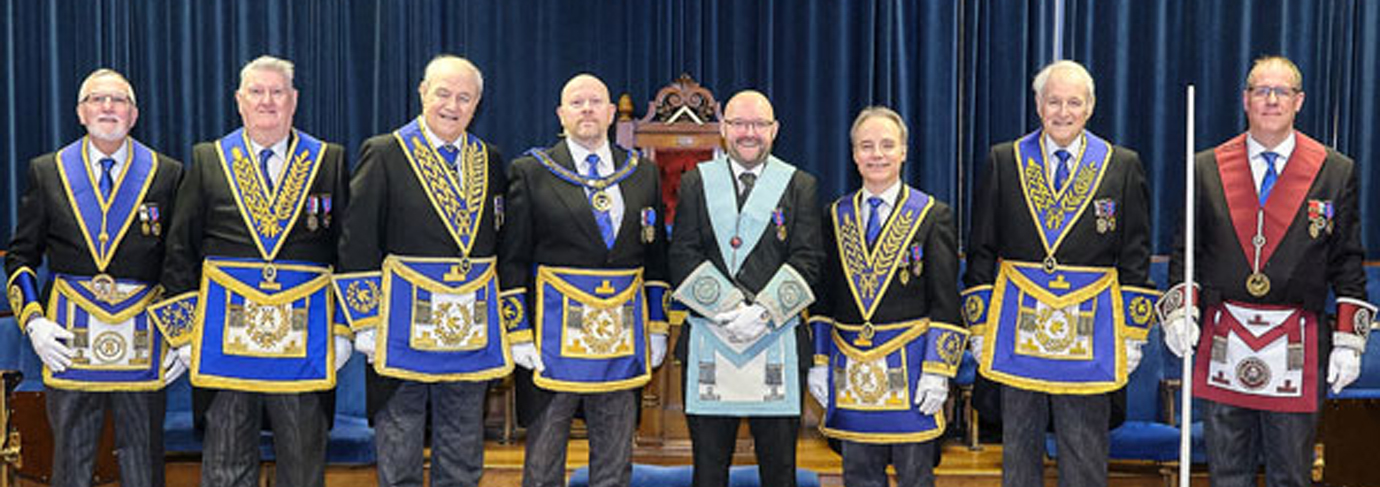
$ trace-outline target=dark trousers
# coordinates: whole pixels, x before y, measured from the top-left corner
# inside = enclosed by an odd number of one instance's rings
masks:
[[[274,485],[288,487],[324,487],[324,469],[326,454],[328,418],[324,416],[319,393],[259,393],[219,390],[207,410],[202,459],[201,487],[255,487],[259,484],[261,412],[266,410],[272,425],[274,453],[276,458],[276,479]]]
[[[571,421],[577,410],[582,408],[589,438],[590,466],[590,487],[625,487],[631,484],[633,434],[636,426],[639,388],[611,392],[589,394],[558,392],[553,394],[551,400],[527,429],[527,433],[522,485],[526,487],[560,487],[565,485],[564,481],[567,447]]]
[[[92,485],[95,456],[104,423],[105,411],[109,409],[113,417],[117,461],[120,469],[120,485],[130,487],[161,487],[165,485],[163,427],[166,405],[166,396],[163,390],[143,392],[90,392],[49,388],[45,394],[47,416],[52,430],[54,444],[51,485],[55,487],[86,487]]]
[[[432,383],[402,381],[382,409],[374,415],[376,436],[375,445],[378,461],[378,485],[383,486],[423,486],[423,451],[429,405],[431,424],[431,487],[477,486],[483,473],[483,404],[488,383],[467,381]]]
[[[842,444],[843,472],[844,485],[851,487],[886,487],[890,485],[886,469],[889,463],[895,467],[898,487],[933,487],[935,483],[933,468],[936,445],[936,441],[888,444],[870,444],[844,440]]]
[[[1204,400],[1204,432],[1209,465],[1210,483],[1215,487],[1234,487],[1255,486],[1259,462],[1264,460],[1266,484],[1271,487],[1310,487],[1315,429],[1318,417],[1317,413],[1290,413],[1265,411],[1238,407]]]
[[[1081,395],[1063,394],[1050,394],[1002,385],[1003,463],[1003,487],[1022,487],[1043,485],[1043,464],[1046,432],[1052,416],[1058,451],[1058,485],[1062,487],[1094,487],[1106,485],[1110,442],[1108,429],[1110,410],[1110,396],[1106,394]]]
[[[728,477],[738,431],[743,417],[731,416],[686,415],[687,423],[691,439],[694,469],[693,482],[694,487],[719,487],[728,485]],[[765,487],[795,487],[796,443],[800,422],[800,416],[767,417],[763,416],[746,417],[752,434],[759,471],[761,485]]]

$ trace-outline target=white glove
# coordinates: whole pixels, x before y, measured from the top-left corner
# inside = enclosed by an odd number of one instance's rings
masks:
[[[922,414],[933,415],[940,411],[947,397],[948,391],[948,378],[932,373],[922,373],[917,384],[915,402]]]
[[[376,345],[376,330],[372,328],[358,331],[355,335],[354,342],[354,349],[365,356],[368,363],[373,364]]]
[[[26,329],[34,350],[44,364],[54,373],[60,373],[66,370],[71,364],[72,350],[60,340],[68,340],[74,337],[72,333],[59,325],[42,316],[37,316],[28,322]]]
[[[524,342],[522,343],[515,343],[511,345],[510,350],[513,360],[516,364],[524,368],[538,372],[544,371],[545,367],[540,355],[533,342]]]
[[[350,339],[344,336],[337,335],[334,337],[335,357],[334,367],[337,372],[348,362],[352,353],[352,347]]]
[[[174,349],[178,360],[189,370],[192,366],[192,354],[191,345],[185,345]]]
[[[1334,347],[1330,355],[1327,380],[1334,394],[1338,393],[1357,379],[1360,372],[1361,358],[1359,353],[1354,349],[1343,347]]]
[[[1194,308],[1191,318],[1185,317],[1182,307],[1168,314],[1162,326],[1165,344],[1173,354],[1182,358],[1188,351],[1193,349],[1199,339],[1200,329],[1198,323],[1198,310]]]
[[[809,392],[820,405],[824,407],[828,406],[828,365],[814,365],[809,369],[807,381]]]
[[[665,358],[667,350],[668,338],[665,334],[654,333],[650,335],[650,350],[651,368],[659,367],[663,362]]]
[[[165,353],[162,363],[164,382],[165,386],[174,382],[184,373],[188,370],[188,366],[180,360],[177,351],[169,351],[172,353]]]
[[[984,344],[984,335],[971,335],[969,338],[969,347],[975,360],[981,362]]]
[[[1143,357],[1142,347],[1146,342],[1130,339],[1125,339],[1124,343],[1126,350],[1126,368],[1128,377],[1133,373],[1141,362]]]
[[[770,317],[765,308],[757,303],[752,305],[742,306],[736,309],[716,316],[715,320],[723,325],[731,338],[740,343],[753,341],[767,332]]]

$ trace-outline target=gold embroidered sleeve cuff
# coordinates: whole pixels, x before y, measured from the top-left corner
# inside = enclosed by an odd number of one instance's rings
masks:
[[[668,322],[668,313],[670,309],[670,301],[672,293],[669,292],[669,284],[663,281],[644,281],[644,287],[647,304],[649,327],[658,322],[664,325]]]
[[[670,324],[664,321],[649,321],[647,324],[647,329],[648,333],[665,335],[669,334]]]
[[[378,321],[379,305],[382,298],[382,284],[381,271],[336,274],[332,276],[332,285],[338,304],[338,313],[350,330],[359,331],[375,327]]]
[[[1121,286],[1123,305],[1125,309],[1125,320],[1124,337],[1139,341],[1146,341],[1150,328],[1155,323],[1156,311],[1155,303],[1159,299],[1160,293],[1153,289],[1130,286]]]
[[[333,335],[353,339],[354,335],[354,331],[348,326],[344,324],[340,323],[336,323],[333,327]]]
[[[34,316],[44,314],[36,276],[33,270],[27,267],[21,267],[10,275],[7,285],[8,298],[18,326],[23,330],[26,323]]]
[[[198,301],[198,291],[190,291],[174,297],[166,299],[149,307],[148,311],[150,318],[162,333],[169,344],[172,348],[178,348],[190,344],[197,330],[197,324],[196,320]]]
[[[744,301],[743,293],[725,276],[707,260],[698,265],[674,292],[674,298],[702,317],[710,317],[734,309]]]
[[[1155,304],[1156,312],[1161,323],[1168,322],[1171,315],[1181,312],[1187,297],[1185,293],[1186,287],[1182,282],[1171,287],[1166,291],[1162,295]],[[1199,288],[1198,284],[1194,282],[1192,292],[1194,307],[1192,314],[1195,318],[1198,314],[1197,306],[1200,302],[1198,298]]]
[[[993,286],[989,284],[970,287],[962,291],[963,309],[963,319],[973,334],[982,334],[987,322],[987,313],[992,292]]]
[[[926,373],[932,373],[951,378],[956,375],[963,356],[969,331],[958,325],[939,322],[930,322],[929,327],[925,334],[925,352],[922,370]]]
[[[808,282],[790,264],[784,264],[773,277],[756,296],[755,304],[763,305],[771,316],[773,326],[780,327],[798,315],[814,302],[815,298]]]
[[[507,330],[510,340],[517,342],[532,341],[531,325],[528,319],[525,302],[526,288],[504,289],[500,294],[501,303],[500,316],[503,326]],[[526,339],[517,339],[524,336]]]

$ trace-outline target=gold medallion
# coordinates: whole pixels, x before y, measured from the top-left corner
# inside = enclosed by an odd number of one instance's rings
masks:
[[[1246,282],[1246,288],[1251,295],[1258,298],[1264,296],[1269,293],[1271,285],[1269,278],[1264,274],[1260,272],[1255,272],[1249,276]]]
[[[1043,270],[1047,273],[1054,273],[1058,265],[1057,261],[1054,256],[1050,255],[1043,260]]]
[[[594,192],[591,196],[591,203],[594,209],[601,212],[606,212],[610,211],[613,205],[611,197],[606,192],[601,189]]]

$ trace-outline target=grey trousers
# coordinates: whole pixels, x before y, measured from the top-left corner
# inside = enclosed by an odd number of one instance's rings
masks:
[[[632,467],[631,463],[633,436],[636,425],[639,388],[605,393],[584,394],[560,392],[554,393],[548,405],[528,427],[522,483],[523,487],[555,487],[564,486],[566,451],[571,421],[577,409],[582,405],[589,436],[590,466],[590,487],[627,487],[631,484]]]
[[[201,487],[255,487],[259,484],[261,412],[266,409],[272,425],[274,451],[276,459],[276,487],[324,487],[324,478],[328,420],[323,413],[319,393],[259,393],[219,390],[207,411],[203,445]]]
[[[94,462],[107,408],[113,416],[116,456],[120,470],[120,485],[128,487],[161,487],[165,485],[163,427],[166,405],[166,396],[163,390],[143,392],[90,392],[49,388],[45,394],[47,416],[52,429],[54,445],[51,485],[55,487],[86,487],[92,485]]]
[[[862,443],[844,440],[842,444],[843,472],[844,485],[851,487],[886,487],[890,485],[886,469],[889,463],[896,469],[897,487],[933,487],[935,483],[933,464],[936,452],[936,441],[929,441],[913,443],[875,444]]]
[[[431,425],[431,474],[430,485],[434,487],[477,486],[483,473],[483,404],[488,383],[467,381],[432,383],[402,381],[387,403],[375,415],[375,445],[378,461],[378,485],[383,486],[423,486],[424,443],[429,406]]]
[[[1081,395],[1063,394],[1050,394],[1002,385],[1003,465],[1003,487],[1023,487],[1043,485],[1043,465],[1046,432],[1052,415],[1058,450],[1058,485],[1062,487],[1091,487],[1106,486],[1110,443],[1108,427],[1110,412],[1110,397],[1106,394]]]
[[[1310,486],[1317,413],[1283,413],[1243,408],[1204,400],[1204,431],[1209,467],[1210,483],[1215,487],[1255,486],[1259,462],[1264,459],[1266,484],[1271,487],[1299,487]]]

